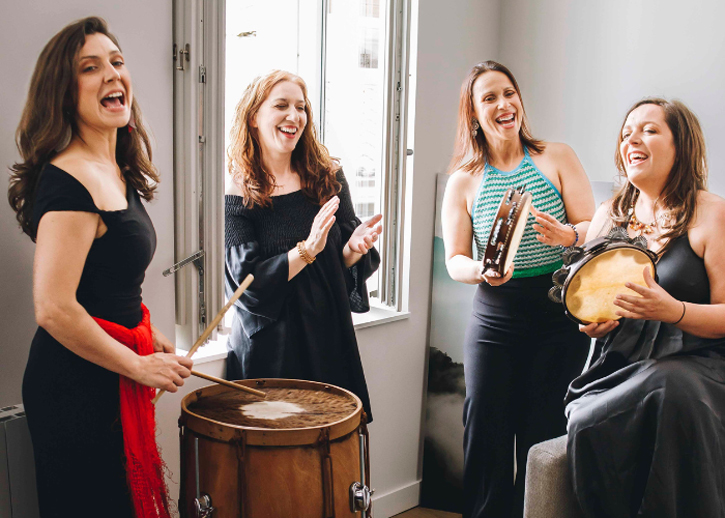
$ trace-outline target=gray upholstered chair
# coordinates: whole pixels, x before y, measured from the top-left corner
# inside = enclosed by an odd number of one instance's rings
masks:
[[[567,435],[560,437],[539,443],[531,447],[528,454],[526,474],[524,513],[524,518],[585,518],[573,493],[571,476],[567,460]]]

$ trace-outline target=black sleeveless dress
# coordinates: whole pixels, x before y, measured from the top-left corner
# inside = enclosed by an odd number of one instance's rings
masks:
[[[33,339],[23,381],[23,397],[34,450],[41,517],[133,517],[133,512],[125,476],[122,431],[119,416],[119,375],[81,358],[62,345],[40,326]],[[95,206],[89,193],[79,181],[61,169],[48,163],[41,172],[33,212],[33,223],[36,230],[43,215],[54,211],[79,211],[99,214],[109,230],[93,243],[88,254],[77,292],[77,299],[90,315],[133,328],[141,321],[141,284],[156,247],[155,231],[138,194],[132,187],[127,187],[128,209],[116,211],[102,211]]]
[[[622,319],[619,326],[600,342],[603,354],[586,372],[572,382],[566,398],[568,419],[568,452],[575,492],[587,517],[635,517],[667,518],[682,517],[725,518],[725,339],[704,339],[684,332],[673,325],[657,321]],[[710,304],[709,282],[703,260],[694,253],[686,233],[672,242],[657,264],[658,283],[676,299],[699,304]]]

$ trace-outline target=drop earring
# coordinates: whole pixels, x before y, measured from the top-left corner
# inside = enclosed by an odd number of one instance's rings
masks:
[[[471,133],[473,138],[475,139],[477,136],[478,130],[480,126],[478,122],[475,118],[472,122],[472,129]]]

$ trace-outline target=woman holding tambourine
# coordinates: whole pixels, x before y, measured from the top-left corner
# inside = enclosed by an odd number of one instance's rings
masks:
[[[568,421],[568,456],[576,495],[586,516],[725,517],[725,433],[725,238],[725,200],[707,191],[705,141],[698,119],[682,102],[651,98],[636,103],[626,115],[618,140],[616,163],[623,181],[613,199],[601,205],[592,222],[587,240],[609,234],[615,226],[631,238],[645,238],[648,248],[658,254],[656,282],[648,268],[643,270],[644,286],[628,282],[615,297],[616,319],[582,325],[582,331],[599,341],[604,354],[583,374],[573,381],[566,397]]]
[[[443,203],[442,220],[448,273],[456,281],[478,285],[464,345],[466,396],[464,411],[464,517],[505,517],[522,515],[526,458],[530,445],[565,433],[562,399],[571,380],[580,374],[586,359],[589,341],[565,315],[561,307],[547,299],[552,274],[561,264],[561,248],[582,243],[595,207],[589,182],[575,153],[567,145],[534,140],[528,129],[519,87],[510,70],[498,63],[489,60],[474,66],[463,84],[460,100],[457,144]],[[531,208],[518,251],[512,266],[499,274],[482,260],[493,228],[496,233],[497,210],[508,188],[522,188],[531,195]],[[513,472],[514,438],[516,438],[517,475],[515,485]],[[478,261],[473,258],[472,243],[475,239]]]

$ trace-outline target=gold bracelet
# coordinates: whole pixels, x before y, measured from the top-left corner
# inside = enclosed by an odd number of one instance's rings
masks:
[[[303,241],[297,242],[297,249],[300,256],[306,264],[310,264],[314,262],[315,257],[310,256]]]

